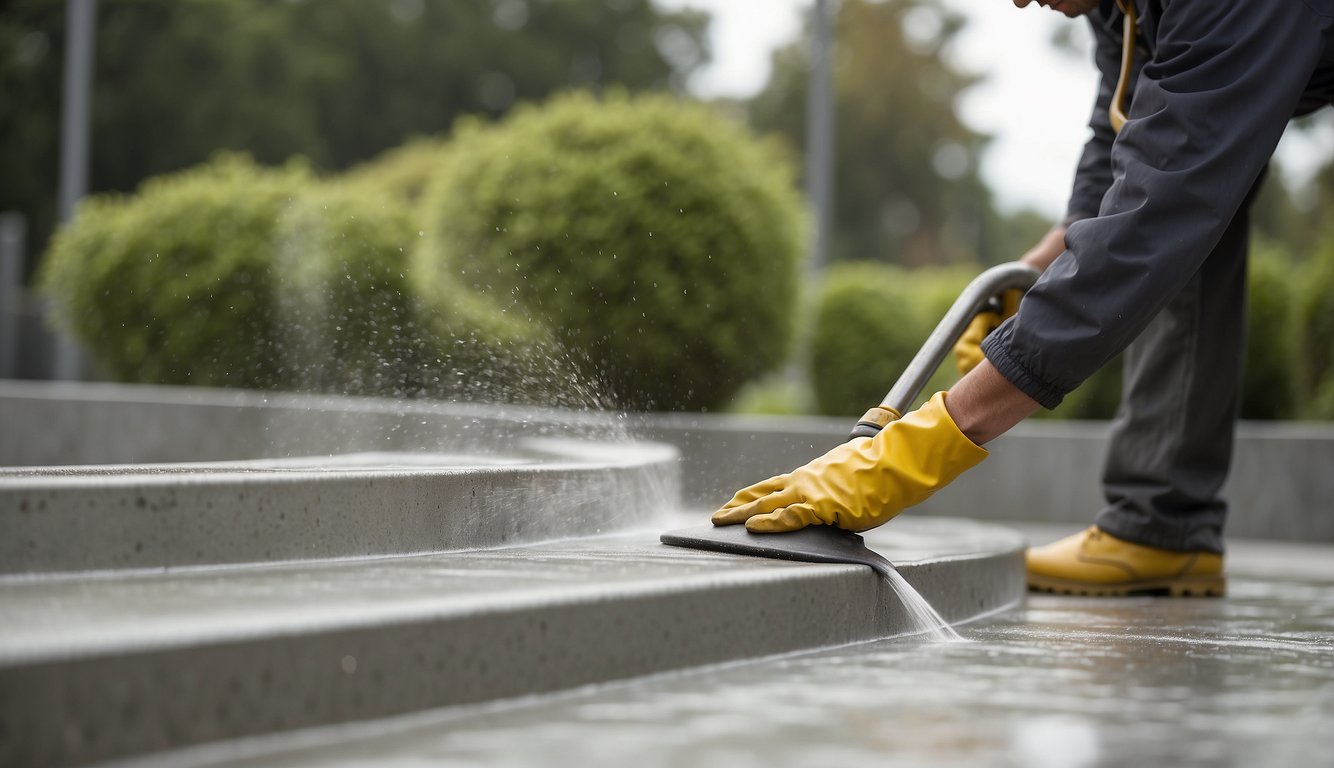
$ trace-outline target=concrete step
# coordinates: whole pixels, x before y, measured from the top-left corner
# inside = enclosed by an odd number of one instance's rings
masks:
[[[910,626],[890,586],[861,566],[803,564],[677,549],[658,544],[656,531],[486,551],[333,562],[75,576],[0,577],[0,764],[10,766],[79,764],[198,744],[539,693],[671,670],[859,642],[904,633]],[[1022,597],[1022,538],[1006,529],[965,520],[902,519],[868,536],[868,543],[898,564],[900,572],[952,623],[967,621],[1012,606]],[[699,523],[703,513],[665,525]]]
[[[679,477],[676,449],[664,444],[530,438],[516,438],[501,452],[458,454],[380,452],[325,456],[190,464],[0,468],[0,574],[43,573],[169,567],[412,554],[520,544],[637,528],[677,508]]]

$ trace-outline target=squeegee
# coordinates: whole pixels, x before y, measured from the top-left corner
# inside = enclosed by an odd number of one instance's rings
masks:
[[[879,405],[867,411],[852,430],[848,440],[873,438],[889,423],[905,413],[975,316],[981,311],[998,307],[998,295],[1010,289],[1025,291],[1035,283],[1040,273],[1016,261],[990,268],[972,280],[952,305]],[[702,550],[817,563],[847,563],[865,565],[884,575],[893,570],[893,565],[886,559],[868,548],[860,535],[831,526],[810,526],[793,532],[756,534],[747,530],[744,525],[714,526],[710,524],[666,532],[659,537],[664,544]]]

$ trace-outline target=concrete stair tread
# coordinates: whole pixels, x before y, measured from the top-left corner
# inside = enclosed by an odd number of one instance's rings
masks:
[[[657,540],[662,530],[702,523],[701,513],[668,521],[650,531],[497,549],[403,557],[55,576],[10,576],[0,581],[0,758],[2,765],[63,765],[139,755],[166,749],[517,697],[701,666],[838,646],[920,631],[892,586],[866,567],[789,562],[668,547]],[[868,538],[872,546],[898,561],[899,572],[951,623],[970,620],[1014,606],[1023,596],[1022,538],[1005,528],[962,520],[905,519]]]
[[[555,604],[637,599],[660,592],[695,592],[703,596],[720,586],[753,584],[778,579],[822,578],[832,573],[858,571],[857,566],[817,565],[701,552],[662,546],[655,530],[641,533],[572,540],[514,548],[406,557],[295,563],[246,567],[180,569],[41,579],[21,577],[0,580],[0,613],[8,617],[6,630],[0,634],[0,666],[280,635],[299,635],[397,623],[502,613]],[[871,546],[901,565],[987,555],[1019,547],[1023,541],[1003,528],[965,520],[902,520],[867,537]],[[705,517],[681,515],[681,525],[698,524]]]

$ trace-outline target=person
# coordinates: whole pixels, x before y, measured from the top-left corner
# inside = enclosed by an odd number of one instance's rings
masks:
[[[956,384],[870,438],[858,438],[789,473],[744,488],[712,516],[715,525],[744,524],[754,532],[779,532],[822,523],[859,532],[880,525],[948,483],[986,457],[985,445],[1042,407],[1050,408],[1115,356],[1126,349],[1123,398],[1112,428],[1104,478],[1105,504],[1088,530],[1026,553],[1030,588],[1093,595],[1137,593],[1224,594],[1223,531],[1226,505],[1219,492],[1228,473],[1238,406],[1243,342],[1249,204],[1289,118],[1328,105],[1334,96],[1334,0],[1037,0],[1041,5],[1091,24],[1101,82],[1065,221],[1022,258],[1044,274],[1007,318],[979,316],[956,352],[962,361],[976,363]],[[1021,9],[1033,0],[1012,0]]]

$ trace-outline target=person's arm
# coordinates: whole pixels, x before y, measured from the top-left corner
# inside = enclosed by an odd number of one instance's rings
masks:
[[[875,438],[858,438],[797,469],[742,490],[712,516],[716,525],[745,523],[750,530],[772,532],[821,523],[859,531],[881,524],[947,484],[987,455],[981,447],[1041,406],[1050,407],[1125,346],[1185,284],[1214,247],[1271,154],[1323,50],[1323,26],[1304,4],[1212,0],[1208,3],[1165,0],[1155,59],[1144,66],[1128,121],[1111,148],[1113,178],[1097,217],[1071,223],[1064,238],[1069,249],[1059,256],[1025,298],[1019,312],[986,340],[987,364],[980,365],[946,393],[939,393],[921,408],[886,426]]]
[[[995,439],[1040,409],[1040,405],[1001,375],[989,362],[984,361],[949,389],[945,404],[957,428],[976,445],[983,446]]]
[[[1115,136],[1107,116],[1119,74],[1120,58],[1120,42],[1111,31],[1110,25],[1116,23],[1117,19],[1106,19],[1096,12],[1088,16],[1096,42],[1095,61],[1100,73],[1100,83],[1089,124],[1092,133],[1081,154],[1065,217],[1019,258],[1020,262],[1042,272],[1066,250],[1064,235],[1068,223],[1096,215],[1102,198],[1111,182],[1111,149]],[[1017,311],[1022,292],[1010,291],[1000,295],[999,307],[978,312],[956,343],[953,350],[957,370],[961,376],[968,375],[984,358],[981,346],[984,339]]]
[[[1272,153],[1323,52],[1323,22],[1303,3],[1274,4],[1227,0],[1196,3],[1167,1],[1157,27],[1155,57],[1142,67],[1127,122],[1111,147],[1112,182],[1102,200],[1098,216],[1070,223],[1064,237],[1068,250],[1056,259],[1025,298],[1017,315],[988,337],[982,350],[1004,377],[1044,407],[1056,407],[1063,397],[1127,346],[1192,277],[1220,239]]]

